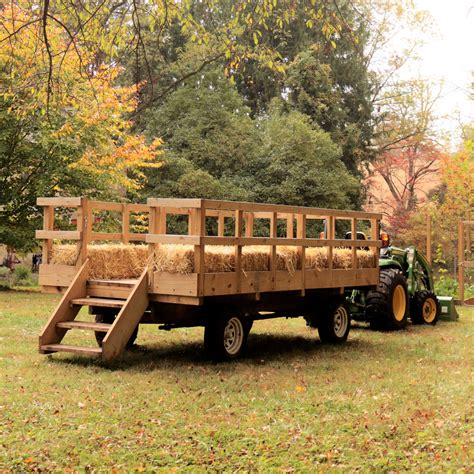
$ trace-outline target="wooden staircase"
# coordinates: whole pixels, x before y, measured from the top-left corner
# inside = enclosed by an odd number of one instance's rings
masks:
[[[88,355],[99,356],[106,360],[110,360],[120,355],[123,351],[130,337],[140,321],[149,304],[148,295],[148,274],[146,268],[137,280],[87,280],[88,266],[87,259],[71,283],[60,302],[40,334],[39,339],[39,351],[43,354],[58,352],[69,352]],[[78,329],[106,333],[102,343],[102,347],[86,347],[61,344],[62,340],[68,331]],[[81,321],[76,321],[75,318],[83,306],[88,306],[120,309],[113,323],[111,324]]]

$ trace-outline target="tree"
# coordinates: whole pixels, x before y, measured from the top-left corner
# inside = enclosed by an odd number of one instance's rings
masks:
[[[92,77],[76,77],[78,54],[69,52],[58,62],[54,60],[54,67],[62,68],[63,82],[55,89],[54,100],[48,91],[36,88],[37,78],[48,74],[48,55],[44,48],[37,50],[37,57],[33,58],[30,51],[36,46],[36,38],[41,30],[38,23],[28,23],[29,13],[13,4],[3,7],[3,27],[9,31],[21,28],[7,48],[0,49],[0,115],[2,126],[0,133],[0,202],[1,210],[0,238],[2,242],[17,248],[27,247],[33,245],[33,232],[39,213],[36,207],[36,197],[60,194],[113,195],[124,189],[136,189],[144,177],[142,167],[161,165],[157,159],[159,140],[147,145],[143,136],[132,134],[130,123],[123,116],[135,109],[135,87],[118,87],[114,85],[120,71],[117,67],[99,68]],[[68,49],[68,42],[59,34],[52,34],[49,42],[56,49]],[[50,33],[58,31],[50,27]]]
[[[378,151],[378,157],[369,169],[368,185],[370,198],[383,208],[388,217],[391,230],[395,234],[408,224],[409,218],[422,201],[426,200],[427,193],[436,186],[440,160],[444,154],[438,142],[434,129],[435,116],[432,110],[441,92],[433,94],[431,85],[423,80],[402,81],[391,92],[384,105],[383,121],[379,124],[375,144]],[[388,191],[388,198],[385,197],[379,179],[377,184],[377,177],[381,178]]]
[[[261,153],[261,163],[256,181],[257,187],[256,194],[260,201],[306,206],[338,208],[350,208],[351,197],[359,192],[359,185],[356,179],[350,175],[341,160],[341,150],[331,139],[330,135],[311,122],[310,118],[298,112],[282,113],[277,109],[273,109],[268,119],[262,122],[263,142]]]

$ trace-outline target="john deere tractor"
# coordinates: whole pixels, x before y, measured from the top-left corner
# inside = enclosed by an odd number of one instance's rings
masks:
[[[440,304],[434,292],[434,288],[431,268],[426,258],[413,246],[403,249],[391,246],[388,234],[381,232],[382,245],[379,258],[380,271],[380,277],[377,289],[366,292],[353,290],[346,296],[350,305],[352,319],[369,322],[371,327],[375,329],[393,330],[405,328],[410,317],[413,324],[425,324],[436,325],[440,315]],[[357,239],[365,240],[365,235],[358,232]],[[347,232],[346,238],[351,239],[351,233]]]

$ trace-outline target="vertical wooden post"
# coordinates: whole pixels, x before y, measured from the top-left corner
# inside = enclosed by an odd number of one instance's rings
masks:
[[[302,244],[299,248],[300,260],[300,264],[302,273],[301,284],[301,296],[305,296],[305,284],[306,258],[305,254],[306,246]],[[297,239],[306,239],[306,214],[299,214],[296,216],[297,226]]]
[[[287,238],[291,238],[290,239],[294,238],[294,216],[293,214],[289,214],[287,218]]]
[[[223,237],[224,236],[225,224],[225,220],[224,215],[223,213],[218,211],[218,235],[219,237]]]
[[[334,216],[328,216],[327,221],[327,230],[328,240],[334,240],[335,236],[335,220]],[[333,259],[333,245],[329,243],[328,250],[328,269],[330,273],[330,278],[332,281]]]
[[[159,234],[160,214],[160,207],[150,207],[149,214],[149,227],[148,234]],[[148,271],[148,284],[150,289],[152,289],[154,285],[154,281],[153,274],[154,276],[153,267],[153,261],[157,243],[148,243],[148,260],[149,264]]]
[[[270,268],[272,285],[272,289],[276,289],[276,279],[277,257],[277,248],[275,244],[272,244],[270,254]],[[270,238],[277,238],[277,213],[273,212],[271,216],[270,223]]]
[[[351,218],[351,236],[352,240],[357,240],[357,219],[355,218]],[[353,244],[352,249],[352,269],[357,272],[357,246]]]
[[[245,236],[250,238],[253,237],[254,217],[254,213],[252,212],[247,212],[245,216]]]
[[[205,245],[202,243],[198,245],[194,245],[194,272],[198,274],[197,290],[197,294],[200,298],[203,296],[204,284],[205,262]],[[193,235],[201,237],[205,235],[205,210],[201,203],[201,207],[192,209],[190,215],[190,227]]]
[[[235,266],[236,288],[236,292],[240,293],[241,289],[242,253],[242,245],[238,244],[235,247]],[[243,226],[243,211],[239,210],[235,210],[235,237],[239,238],[242,236]]]
[[[130,212],[128,204],[124,203],[122,206],[122,241],[124,244],[128,244],[130,239],[129,231],[130,221]]]
[[[464,246],[465,248],[464,239],[464,226],[461,220],[458,225],[458,291],[459,299],[462,306],[464,303],[464,258],[465,260],[464,251]]]
[[[431,216],[428,212],[427,214],[426,223],[426,256],[429,264],[431,265],[432,261],[432,220]]]
[[[81,200],[81,204],[78,208],[78,218],[77,222],[78,230],[82,233],[81,236],[80,246],[78,258],[76,264],[77,267],[82,267],[82,266],[87,258],[88,250],[88,245],[90,241],[91,237],[93,221],[93,215],[92,208],[88,199],[82,196]]]
[[[43,221],[43,230],[54,230],[54,206],[45,206],[43,212],[44,210]],[[42,248],[42,264],[49,264],[52,252],[53,242],[50,238],[43,241]]]
[[[371,240],[375,241],[380,239],[379,225],[379,221],[376,219],[372,219],[370,220],[371,228]],[[372,249],[374,253],[374,268],[378,268],[379,264],[379,248],[377,247],[372,247]]]

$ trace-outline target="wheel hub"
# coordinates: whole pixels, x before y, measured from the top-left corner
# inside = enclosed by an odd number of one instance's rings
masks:
[[[404,317],[406,310],[406,295],[404,289],[402,285],[397,285],[394,290],[393,295],[393,304],[392,302],[394,318],[398,321],[402,321]]]
[[[423,317],[426,323],[432,323],[436,315],[436,305],[432,298],[427,298],[423,304],[422,311]]]
[[[347,311],[343,306],[339,306],[336,311],[334,317],[334,333],[339,337],[343,337],[347,329],[349,319]]]
[[[234,318],[229,319],[224,331],[224,347],[227,352],[231,355],[237,354],[242,345],[244,336],[243,335],[244,333],[242,324],[239,319],[234,317]]]

